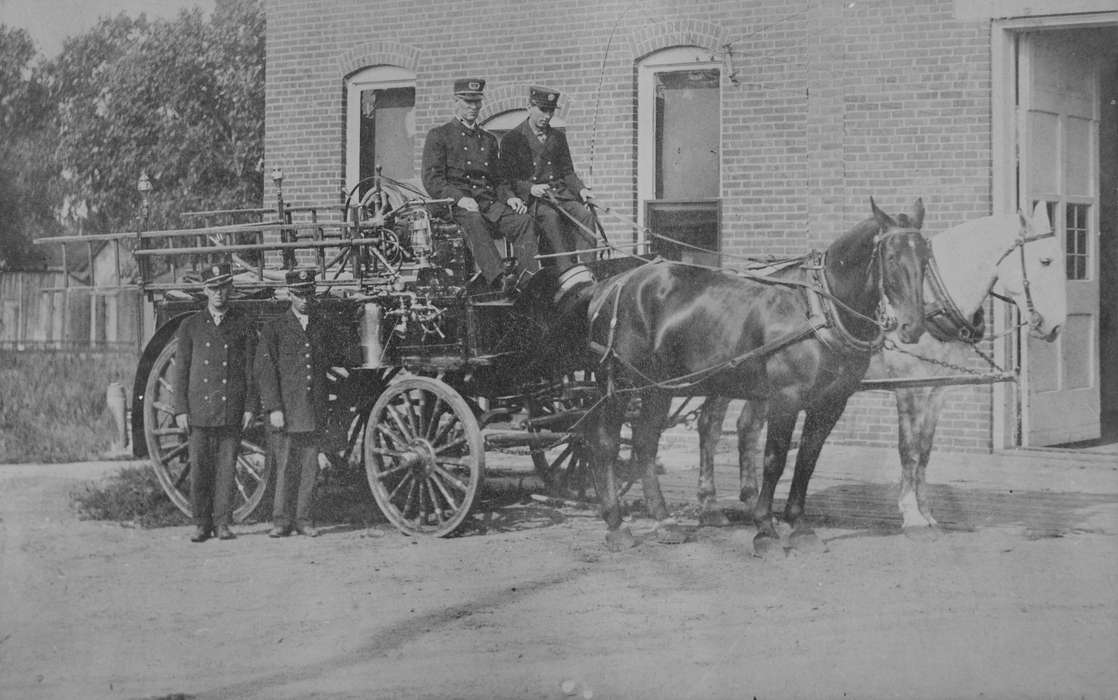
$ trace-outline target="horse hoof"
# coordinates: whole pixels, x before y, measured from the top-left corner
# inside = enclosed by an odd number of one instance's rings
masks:
[[[769,534],[759,533],[754,537],[753,544],[754,556],[765,558],[771,557],[777,554],[783,553],[783,548],[780,539]]]
[[[759,494],[755,488],[750,487],[742,488],[739,494],[739,500],[746,505],[747,510],[752,511],[756,503],[757,498]]]
[[[933,542],[939,540],[943,533],[938,527],[929,525],[919,525],[917,526],[904,526],[902,531],[905,536],[911,540],[919,542]]]
[[[661,544],[681,544],[687,541],[687,534],[684,530],[677,526],[658,526],[654,534],[656,541]]]
[[[798,552],[807,553],[822,553],[827,551],[826,544],[812,531],[807,531],[799,532],[793,531],[789,536],[789,542],[790,548]]]
[[[621,552],[632,548],[637,545],[637,541],[628,528],[622,528],[607,532],[606,539],[606,545],[608,550],[612,552]]]
[[[698,519],[700,527],[713,527],[722,528],[730,526],[730,520],[720,509],[705,511],[701,512]]]

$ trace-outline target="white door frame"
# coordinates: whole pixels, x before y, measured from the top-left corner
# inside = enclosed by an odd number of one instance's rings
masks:
[[[361,99],[361,92],[371,89],[416,88],[416,77],[414,72],[397,66],[379,65],[358,71],[345,80],[345,92],[346,114],[344,155],[345,159],[345,193],[349,193],[359,180],[359,158]]]
[[[1047,29],[1071,29],[1118,25],[1118,11],[1076,15],[1025,17],[991,21],[992,147],[992,209],[995,214],[1012,213],[1017,210],[1017,157],[1019,125],[1015,101],[1017,73],[1017,34],[1023,31]],[[1018,412],[1023,410],[1024,397],[1028,396],[1028,372],[1022,371],[1019,387],[1009,383],[994,383],[993,396],[992,447],[996,450],[1019,446],[1022,438],[1017,419]],[[1000,314],[994,314],[993,327],[996,341],[995,354],[1001,363],[1012,362],[1023,368],[1027,368],[1027,343],[1020,342],[1019,333],[1002,336],[1008,324]],[[1019,347],[1022,357],[1014,357]]]
[[[643,201],[655,198],[656,175],[655,158],[656,151],[654,110],[655,102],[655,74],[666,72],[711,69],[719,70],[720,82],[725,73],[724,63],[711,50],[695,46],[676,46],[659,50],[637,62],[637,182],[636,215],[638,230],[638,244],[644,243],[646,222]],[[721,170],[723,158],[719,157],[719,198],[724,180]],[[720,123],[724,96],[720,85],[719,96],[719,117]],[[721,154],[723,131],[720,126],[719,133]]]

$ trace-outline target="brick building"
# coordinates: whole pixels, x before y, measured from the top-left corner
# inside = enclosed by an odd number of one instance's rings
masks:
[[[871,194],[888,211],[905,211],[917,196],[928,206],[925,229],[931,232],[1040,199],[1051,202],[1058,231],[1087,263],[1075,297],[1086,299],[1054,349],[1030,352],[1032,343],[1011,334],[991,348],[1003,362],[1023,365],[1022,384],[953,388],[938,434],[943,448],[986,450],[1019,444],[1040,445],[1094,437],[1116,419],[1118,379],[1102,360],[1118,351],[1118,332],[1098,300],[1112,298],[1116,274],[1098,262],[1115,251],[1118,154],[1118,7],[1113,0],[575,0],[564,3],[495,0],[267,0],[267,166],[284,169],[284,196],[296,205],[334,201],[380,163],[393,178],[417,180],[424,135],[452,113],[451,82],[455,77],[480,76],[490,81],[481,118],[491,130],[505,130],[523,118],[527,85],[537,83],[563,91],[559,114],[581,174],[614,214],[728,254],[793,254],[824,245],[867,213]],[[891,396],[880,391],[856,395],[833,439],[895,445],[897,420]],[[1033,409],[1053,390],[1082,390],[1058,424]],[[1045,78],[1078,106],[1046,111],[1028,101]],[[1049,181],[1030,175],[1028,163],[1057,163],[1061,171]],[[631,228],[606,221],[617,238],[632,237]]]

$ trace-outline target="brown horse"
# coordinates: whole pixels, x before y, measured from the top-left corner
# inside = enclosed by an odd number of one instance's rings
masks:
[[[669,518],[654,466],[672,395],[704,395],[748,399],[766,407],[770,427],[765,462],[765,483],[755,515],[759,530],[754,546],[761,552],[779,540],[771,518],[771,495],[783,469],[798,411],[808,412],[785,516],[794,527],[794,543],[808,543],[815,535],[798,519],[803,512],[808,482],[821,448],[862,377],[883,335],[878,313],[891,305],[897,319],[897,332],[907,342],[915,342],[923,332],[923,277],[928,245],[918,230],[923,217],[923,204],[917,199],[911,225],[901,226],[871,201],[873,216],[838,238],[824,253],[798,260],[796,274],[788,273],[779,280],[739,275],[668,262],[651,263],[597,284],[587,294],[590,344],[600,359],[599,377],[605,396],[591,420],[589,438],[596,484],[607,529],[607,545],[614,551],[634,546],[636,541],[622,522],[615,465],[626,408],[634,394],[641,398],[641,410],[632,425],[633,460],[641,475],[644,496],[661,535],[672,540],[680,535]]]

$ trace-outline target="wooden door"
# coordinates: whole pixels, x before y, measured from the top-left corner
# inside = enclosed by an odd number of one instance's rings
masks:
[[[1090,31],[1031,31],[1021,35],[1019,61],[1020,192],[1019,201],[1030,210],[1036,202],[1046,202],[1056,234],[1063,243],[1067,276],[1068,317],[1058,339],[1053,344],[1029,337],[1024,355],[1028,387],[1022,428],[1026,446],[1050,445],[1097,438],[1100,434],[1100,402],[1098,322],[1099,313],[1098,176],[1099,164],[1098,131],[1099,120],[1098,49],[1092,44]]]

